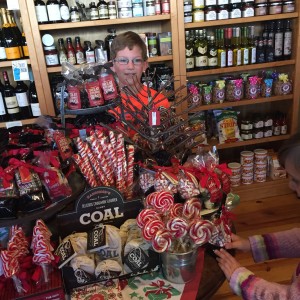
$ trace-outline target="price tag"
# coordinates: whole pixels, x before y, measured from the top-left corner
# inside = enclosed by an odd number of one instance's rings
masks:
[[[149,111],[149,124],[152,126],[159,126],[160,124],[160,113],[155,106],[154,108]]]
[[[22,122],[20,121],[13,121],[11,122],[7,122],[6,125],[7,130],[8,129],[12,127],[23,126]]]
[[[25,60],[19,60],[15,61],[12,61],[12,69],[13,73],[14,81],[20,81],[29,80],[29,75],[27,61]]]
[[[7,9],[10,10],[18,10],[20,9],[18,0],[8,0],[6,1],[7,3]]]

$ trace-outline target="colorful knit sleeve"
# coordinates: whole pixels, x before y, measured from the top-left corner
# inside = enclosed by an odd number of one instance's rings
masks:
[[[250,243],[253,257],[255,262],[260,262],[271,259],[282,258],[293,258],[300,257],[300,228],[295,228],[290,230],[274,233],[262,235],[256,235],[249,238]]]
[[[291,285],[283,285],[266,281],[262,279],[257,277],[251,272],[245,268],[241,267],[236,269],[232,276],[230,280],[230,287],[237,295],[241,296],[245,300],[254,300],[261,299],[268,300],[266,299],[295,300],[300,300],[300,278],[296,278]]]

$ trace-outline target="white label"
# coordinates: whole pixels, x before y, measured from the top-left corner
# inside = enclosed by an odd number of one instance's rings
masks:
[[[6,114],[3,98],[1,92],[0,94],[0,115],[5,115]]]
[[[91,63],[95,62],[95,55],[94,51],[86,51],[86,61],[87,63]]]
[[[18,0],[10,0],[8,1],[9,0],[5,1],[7,2],[7,9],[10,10],[18,10],[20,9],[19,6]]]
[[[16,93],[16,97],[19,107],[25,107],[29,106],[27,93],[25,92],[21,93]]]
[[[221,52],[220,59],[220,67],[226,67],[226,52]]]
[[[12,66],[14,81],[27,80],[29,80],[29,75],[27,61],[25,60],[15,60],[17,61],[12,61]]]
[[[61,17],[60,13],[59,4],[55,4],[51,5],[47,5],[47,9],[49,18],[49,21],[57,21],[61,20]]]
[[[11,122],[7,122],[6,125],[7,130],[8,129],[12,127],[23,126],[22,122],[20,121],[13,121]]]
[[[32,114],[35,118],[36,117],[40,116],[41,114],[39,103],[31,103],[31,106]]]
[[[38,23],[39,22],[47,22],[48,20],[48,18],[46,6],[35,6],[36,15]]]
[[[205,0],[205,4],[206,6],[211,5],[216,5],[216,0]]]
[[[256,47],[253,47],[251,50],[251,64],[255,64],[256,62]]]
[[[49,55],[45,55],[46,63],[47,67],[48,66],[58,65],[59,64],[58,55],[56,54],[51,54]]]
[[[276,33],[275,36],[275,44],[274,48],[275,52],[274,51],[275,56],[280,56],[282,55],[283,41],[283,33]]]
[[[60,11],[61,19],[64,20],[69,20],[70,18],[70,14],[69,10],[67,6],[64,5],[60,7]]]
[[[292,51],[291,47],[292,43],[292,32],[285,32],[284,37],[284,55],[290,55]]]
[[[229,49],[227,52],[227,65],[228,67],[233,66],[233,51]]]
[[[205,16],[205,20],[208,21],[216,20],[217,19],[217,15],[216,11],[212,11],[208,12]]]
[[[207,63],[207,59],[208,61],[207,56],[199,56],[201,57],[196,57],[196,67],[203,67],[207,66],[208,62]]]
[[[243,49],[243,65],[245,65],[249,64],[249,49]]]
[[[0,58],[1,60],[5,60],[7,58],[5,50],[5,47],[0,47]]]
[[[192,57],[188,58],[187,56],[186,61],[186,69],[193,69],[194,67],[194,58]]]
[[[5,97],[5,100],[6,106],[9,110],[11,108],[15,108],[17,107],[18,109],[18,103],[16,97],[17,96],[13,96],[9,97]]]

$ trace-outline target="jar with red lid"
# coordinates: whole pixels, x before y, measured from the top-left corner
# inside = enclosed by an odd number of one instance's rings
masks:
[[[59,66],[59,63],[58,52],[55,46],[47,46],[49,47],[44,47],[44,52],[46,63],[47,66],[51,66],[51,67],[55,66]]]
[[[170,14],[170,0],[162,0],[161,2],[161,6],[162,14]]]

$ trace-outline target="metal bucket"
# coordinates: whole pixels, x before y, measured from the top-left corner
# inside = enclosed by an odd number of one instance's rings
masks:
[[[197,248],[189,252],[183,253],[171,253],[165,252],[161,253],[162,271],[165,278],[169,281],[173,283],[181,284],[186,283],[192,280],[195,275],[195,272],[198,253]]]

